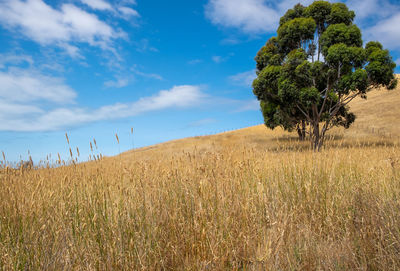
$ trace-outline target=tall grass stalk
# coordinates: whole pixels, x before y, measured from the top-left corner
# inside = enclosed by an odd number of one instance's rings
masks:
[[[396,270],[400,269],[400,170],[398,162],[400,154],[397,145],[389,144],[385,146],[364,145],[360,147],[342,142],[341,147],[332,144],[319,154],[306,149],[292,149],[293,145],[281,143],[279,150],[267,150],[238,144],[233,148],[221,146],[210,149],[194,148],[189,151],[143,154],[135,153],[134,159],[121,159],[104,158],[99,161],[79,164],[75,167],[62,166],[55,168],[20,171],[9,169],[0,169],[0,269],[7,270],[161,270]]]

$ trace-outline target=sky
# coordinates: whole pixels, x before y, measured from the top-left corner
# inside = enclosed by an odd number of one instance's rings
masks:
[[[255,55],[270,37],[275,35],[280,17],[298,2],[307,5],[313,1],[227,0],[114,0],[0,0],[0,151],[4,152],[7,161],[27,160],[30,155],[36,163],[47,158],[53,161],[57,159],[57,154],[67,160],[70,146],[75,157],[79,148],[79,161],[86,161],[91,153],[90,144],[95,138],[98,148],[93,154],[113,155],[131,149],[185,137],[212,134],[263,123],[258,103],[252,92],[251,84],[255,76]],[[400,1],[348,0],[343,2],[356,12],[355,23],[361,28],[364,42],[379,40],[391,53],[396,63],[400,65]],[[70,145],[66,142],[65,133],[69,136]]]

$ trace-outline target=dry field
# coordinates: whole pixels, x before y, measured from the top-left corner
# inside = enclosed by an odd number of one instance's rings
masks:
[[[318,153],[310,151],[307,143],[297,142],[295,135],[258,126],[212,136],[188,138],[127,152],[118,156],[81,164],[48,169],[24,170],[0,169],[0,270],[400,270],[400,159],[399,141],[400,123],[400,93],[398,89],[390,92],[371,92],[368,100],[356,100],[352,106],[358,117],[354,126],[346,131],[339,129],[332,132],[325,149]]]

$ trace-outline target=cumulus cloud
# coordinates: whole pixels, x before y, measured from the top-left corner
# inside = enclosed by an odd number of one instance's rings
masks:
[[[102,21],[94,14],[89,13],[74,5],[70,4],[62,4],[60,9],[56,9],[47,4],[42,0],[5,0],[0,3],[0,23],[4,26],[10,29],[21,33],[25,36],[43,45],[56,45],[64,48],[72,55],[78,55],[77,48],[69,43],[77,42],[86,43],[92,46],[98,46],[104,49],[108,49],[113,39],[124,37],[125,33],[115,30],[109,25]],[[88,1],[92,3],[103,1]]]
[[[235,75],[230,76],[229,79],[232,83],[243,86],[250,87],[251,87],[253,81],[256,77],[256,73],[255,70],[251,70],[245,72],[239,73]]]

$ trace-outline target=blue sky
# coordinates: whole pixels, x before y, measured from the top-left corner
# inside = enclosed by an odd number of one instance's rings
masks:
[[[88,144],[95,138],[100,152],[104,155],[113,155],[131,148],[144,146],[173,139],[214,133],[262,123],[262,118],[251,88],[255,66],[254,57],[259,49],[276,30],[280,16],[299,1],[237,0],[204,0],[198,1],[176,0],[167,1],[151,0],[0,0],[0,151],[4,151],[7,160],[14,161],[28,158],[28,151],[36,162],[50,154],[55,159],[58,153],[65,158],[70,155],[64,133],[69,133],[71,146],[76,154],[76,146],[80,149],[80,160],[86,160],[91,152]],[[400,65],[400,5],[399,1],[349,0],[344,2],[356,12],[356,22],[362,29],[364,41],[380,40]],[[115,137],[116,132],[121,140],[118,146]],[[300,1],[306,6],[313,1]]]

